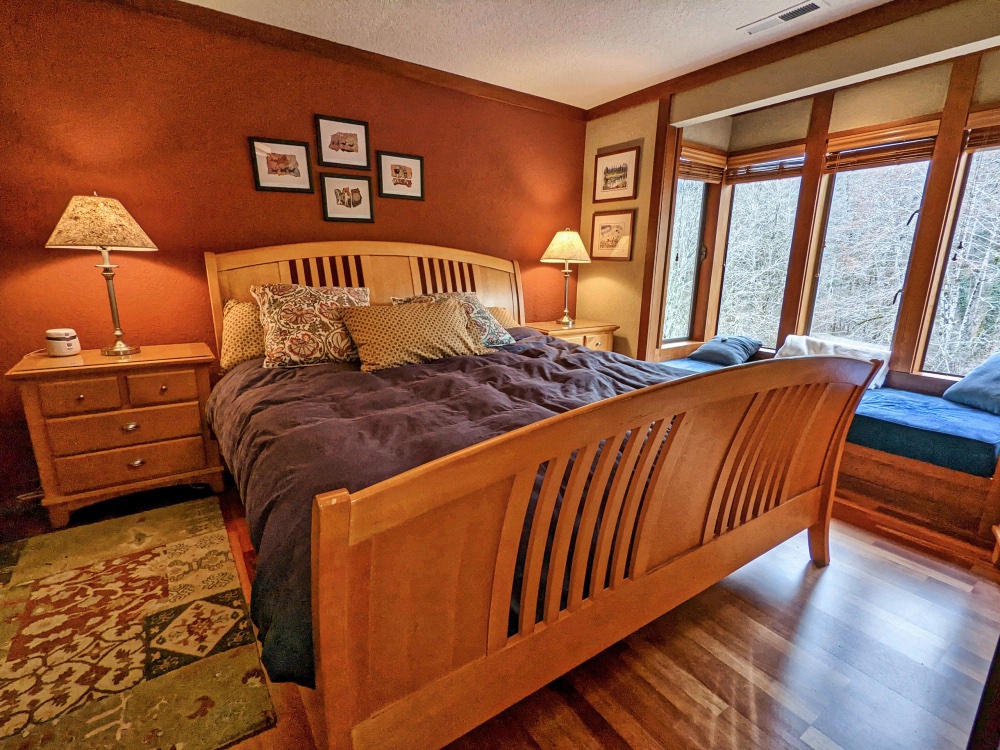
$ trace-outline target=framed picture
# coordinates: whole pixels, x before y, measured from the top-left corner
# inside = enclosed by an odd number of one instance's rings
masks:
[[[637,172],[640,147],[634,147],[601,154],[595,156],[594,190],[593,203],[621,200],[629,200],[637,198]]]
[[[321,188],[323,200],[324,220],[329,221],[360,222],[374,223],[371,186],[371,178],[367,176],[321,174]]]
[[[314,192],[311,176],[310,165],[309,146],[306,142],[250,137],[249,142],[250,153],[256,189],[260,191],[284,191],[310,193]]]
[[[369,153],[368,123],[356,120],[315,115],[315,124],[318,149],[318,163],[323,166],[332,166],[352,169],[367,170],[371,168]]]
[[[377,158],[379,197],[415,200],[424,201],[423,158],[419,156],[377,151]]]
[[[632,257],[632,249],[636,209],[620,211],[595,212],[593,219],[590,254],[593,260],[611,260],[630,261]]]

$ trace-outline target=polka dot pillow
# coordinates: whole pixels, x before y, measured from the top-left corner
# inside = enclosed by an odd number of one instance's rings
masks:
[[[265,338],[263,328],[260,321],[260,308],[256,302],[241,302],[234,299],[226,300],[224,308],[220,354],[220,371],[224,374],[240,363],[264,356]]]
[[[392,297],[393,304],[400,304],[434,302],[438,302],[450,299],[456,299],[460,302],[479,332],[482,345],[488,347],[496,347],[515,343],[514,339],[507,331],[489,312],[483,305],[475,293],[467,292],[447,292],[420,295],[406,298]]]
[[[260,306],[260,318],[265,338],[265,368],[296,367],[331,361],[357,361],[358,353],[341,316],[346,307],[369,306],[369,290],[365,288],[341,287],[312,287],[290,284],[270,284],[251,287],[251,293]]]

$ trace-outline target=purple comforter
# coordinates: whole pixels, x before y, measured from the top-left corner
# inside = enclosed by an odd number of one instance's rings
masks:
[[[513,329],[516,342],[488,356],[451,358],[428,364],[407,366],[365,374],[356,365],[329,364],[297,369],[263,369],[259,359],[238,366],[218,383],[208,403],[208,416],[244,502],[253,544],[259,555],[250,611],[263,645],[263,661],[273,681],[292,681],[312,688],[314,682],[310,600],[310,545],[312,500],[316,494],[341,488],[354,492],[452,452],[543,419],[632,390],[691,374],[667,365],[642,362],[612,353],[593,351],[525,329]]]

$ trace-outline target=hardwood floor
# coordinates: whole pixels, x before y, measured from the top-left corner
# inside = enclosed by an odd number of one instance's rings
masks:
[[[810,565],[805,535],[798,536],[454,742],[450,749],[685,748],[786,750],[907,750],[964,748],[1000,629],[1000,576],[985,564],[947,561],[837,521],[832,540],[833,564],[822,571]],[[241,750],[309,749],[317,747],[306,708],[312,693],[291,685],[270,685],[279,720],[277,727],[235,746]],[[223,504],[234,549],[247,586],[255,560],[238,502],[229,494]]]

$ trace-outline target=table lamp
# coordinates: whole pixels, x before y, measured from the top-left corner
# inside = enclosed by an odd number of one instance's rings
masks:
[[[97,265],[106,281],[114,330],[114,344],[101,350],[106,356],[123,356],[138,353],[141,347],[125,344],[121,328],[113,282],[115,265],[110,263],[109,251],[156,251],[156,246],[118,200],[97,196],[73,196],[47,243],[45,248],[100,250],[103,262]]]
[[[574,321],[569,315],[569,292],[570,264],[585,263],[592,262],[578,232],[573,231],[568,229],[556,233],[542,257],[540,262],[553,263],[563,263],[564,285],[564,315],[556,321],[566,328],[570,328],[574,325]]]

